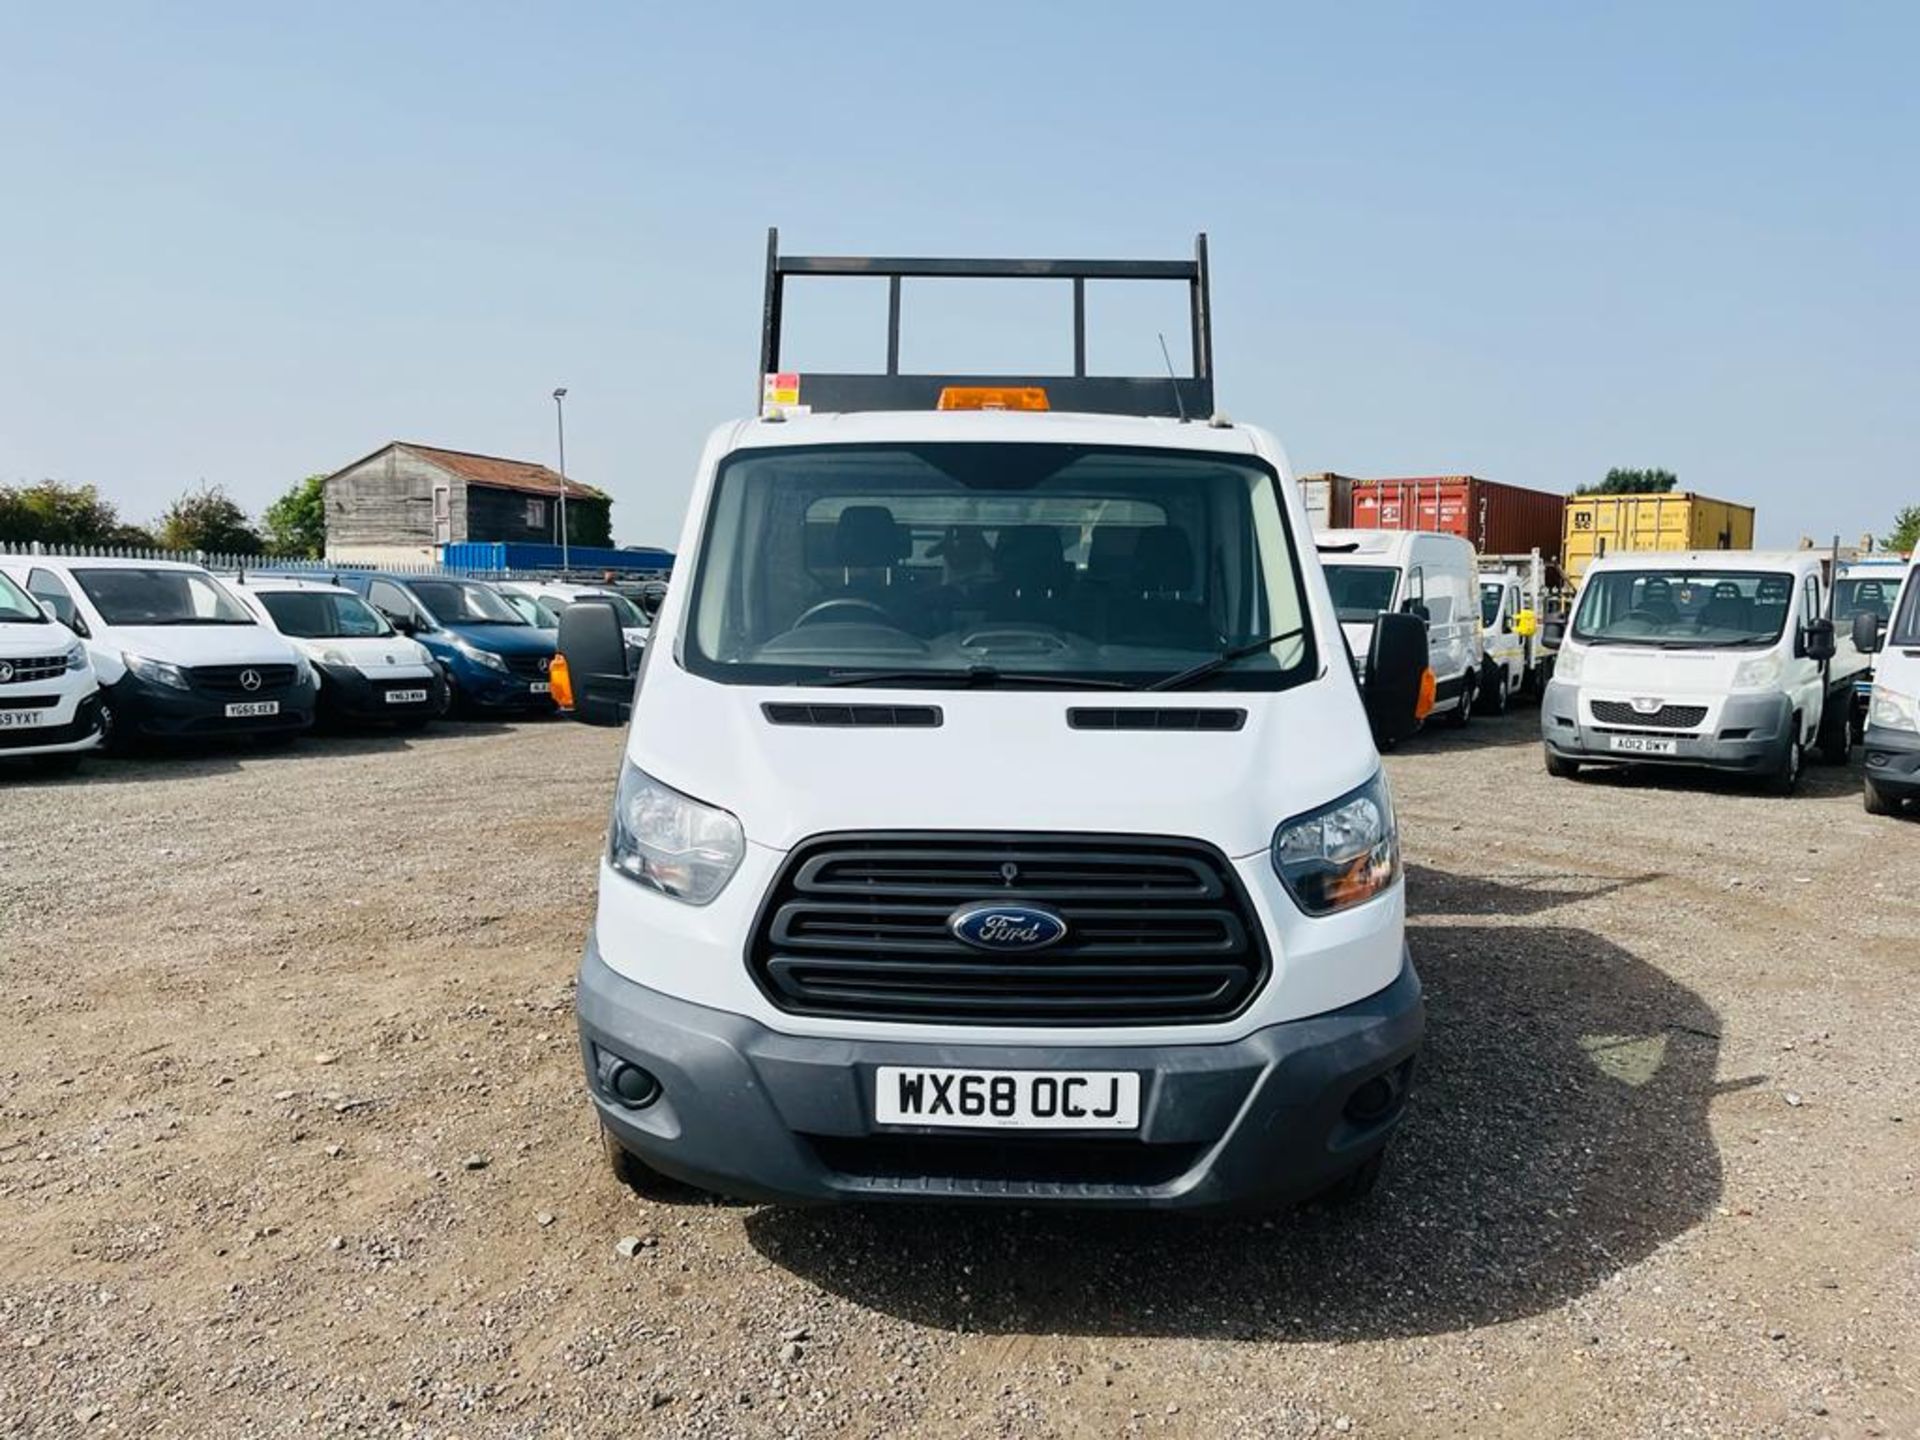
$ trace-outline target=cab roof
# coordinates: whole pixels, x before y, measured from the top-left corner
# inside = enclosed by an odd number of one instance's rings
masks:
[[[1047,443],[1162,448],[1243,456],[1258,453],[1252,431],[1245,427],[1153,416],[1124,416],[1062,412],[880,410],[843,413],[820,413],[742,420],[733,425],[727,449],[856,444],[950,442],[1007,443]]]

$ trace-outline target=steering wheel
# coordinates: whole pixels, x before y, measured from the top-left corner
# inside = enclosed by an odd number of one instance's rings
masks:
[[[1621,618],[1626,622],[1634,622],[1650,626],[1656,626],[1669,623],[1672,617],[1647,609],[1632,609]]]
[[[796,629],[811,624],[832,622],[829,617],[837,610],[861,611],[861,617],[871,614],[891,628],[898,628],[888,610],[874,602],[859,598],[841,597],[818,602],[801,613],[790,628]],[[837,623],[855,623],[855,617],[849,617]]]
[[[958,641],[961,649],[991,648],[995,641],[1003,643],[1011,637],[1022,642],[1021,649],[1046,653],[1056,653],[1070,648],[1066,640],[1051,631],[1017,626],[1000,626],[975,630]]]

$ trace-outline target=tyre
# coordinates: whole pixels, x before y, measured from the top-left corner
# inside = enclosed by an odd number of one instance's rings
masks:
[[[1502,665],[1493,669],[1490,676],[1481,689],[1481,713],[1497,716],[1505,714],[1509,708],[1510,692],[1506,667]]]
[[[618,1181],[644,1198],[667,1202],[682,1202],[708,1197],[708,1192],[664,1174],[648,1165],[625,1148],[611,1130],[603,1124],[601,1128],[601,1142],[610,1170]]]
[[[1344,1208],[1360,1204],[1374,1193],[1384,1169],[1386,1151],[1383,1147],[1358,1166],[1351,1170],[1313,1197],[1312,1203],[1329,1208]]]
[[[1829,702],[1824,712],[1818,738],[1819,753],[1822,762],[1843,767],[1850,759],[1853,742],[1852,728],[1847,707]]]
[[[1792,796],[1798,789],[1804,765],[1804,748],[1800,739],[1800,717],[1796,714],[1792,719],[1789,740],[1773,772],[1766,777],[1765,787],[1769,793],[1780,796]]]
[[[1890,816],[1898,814],[1900,809],[1900,803],[1877,786],[1871,777],[1864,779],[1863,799],[1866,813],[1877,816]]]
[[[1549,748],[1544,755],[1546,772],[1551,778],[1569,779],[1577,777],[1580,767],[1578,762],[1556,755]]]
[[[1445,722],[1449,728],[1463,728],[1469,724],[1478,694],[1477,687],[1470,677],[1464,687],[1458,705],[1446,715]]]

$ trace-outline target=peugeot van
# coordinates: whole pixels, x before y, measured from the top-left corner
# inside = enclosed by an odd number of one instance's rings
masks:
[[[370,603],[397,632],[417,640],[441,666],[449,688],[451,707],[472,713],[550,714],[553,710],[549,678],[555,634],[528,623],[489,582],[449,576],[344,571],[336,578]]]
[[[827,260],[770,253],[763,413],[713,432],[695,474],[679,570],[635,680],[614,610],[584,602],[562,614],[560,636],[577,719],[629,725],[577,994],[584,1075],[618,1174],[643,1188],[677,1181],[760,1201],[987,1201],[1039,1205],[1235,1208],[1365,1192],[1404,1109],[1424,1012],[1404,930],[1404,887],[1394,809],[1292,472],[1271,436],[1213,413],[1203,239],[1193,262]],[[1195,374],[1154,378],[792,374],[779,370],[779,297],[793,275],[919,276],[1183,279],[1193,292]],[[1371,637],[1369,703],[1413,712],[1426,661],[1419,623],[1392,615]]]
[[[394,723],[404,728],[419,728],[447,707],[447,686],[440,667],[423,645],[401,634],[352,590],[324,580],[256,575],[229,581],[229,587],[262,622],[272,626],[306,657],[318,676],[318,712],[335,720]]]
[[[284,738],[312,725],[317,683],[310,664],[275,631],[264,625],[202,566],[154,560],[26,556],[7,558],[0,566],[84,643],[110,710],[109,743],[121,747],[141,737],[212,739],[236,736]]]
[[[1884,623],[1876,610],[1869,608],[1857,612],[1851,622],[1852,644],[1863,655],[1876,658],[1863,739],[1866,756],[1864,787],[1865,808],[1870,814],[1885,815],[1912,808],[1920,799],[1920,556],[1911,560],[1892,603],[1890,623]]]
[[[1317,544],[1343,630],[1356,664],[1365,656],[1377,615],[1395,611],[1416,616],[1426,625],[1434,687],[1432,713],[1455,727],[1469,723],[1482,679],[1483,654],[1477,564],[1472,546],[1463,538],[1440,532],[1364,530],[1327,530],[1317,535]]]
[[[0,759],[30,758],[43,770],[68,770],[77,765],[85,752],[99,747],[104,739],[105,710],[85,644],[58,624],[8,575],[0,572]]]
[[[1823,760],[1845,764],[1851,747],[1849,711],[1854,669],[1838,664],[1822,557],[1813,552],[1627,552],[1598,559],[1587,571],[1543,701],[1541,722],[1546,768],[1554,777],[1573,777],[1583,765],[1628,763],[1712,768],[1751,776],[1779,794],[1797,789],[1807,751],[1817,744]]]
[[[1855,672],[1851,715],[1856,743],[1863,737],[1874,674],[1872,656],[1861,654],[1854,645],[1855,617],[1863,612],[1875,615],[1879,633],[1885,634],[1893,612],[1891,607],[1910,563],[1910,556],[1878,552],[1841,563],[1833,584],[1832,616],[1836,633],[1836,665]]]

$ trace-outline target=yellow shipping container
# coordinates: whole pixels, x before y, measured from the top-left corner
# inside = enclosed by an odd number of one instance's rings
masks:
[[[1659,494],[1573,496],[1565,503],[1563,565],[1568,581],[1577,585],[1597,555],[1633,551],[1741,550],[1752,548],[1754,508],[1685,492]]]

